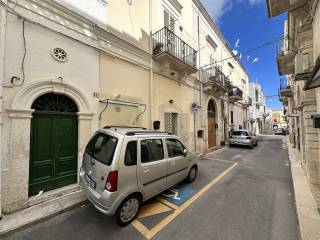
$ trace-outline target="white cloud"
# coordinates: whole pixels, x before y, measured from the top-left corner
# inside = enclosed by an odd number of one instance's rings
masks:
[[[246,3],[252,5],[254,5],[262,2],[266,0],[201,0],[204,5],[206,9],[210,15],[215,21],[219,22],[220,18],[227,12],[233,9],[234,3]]]

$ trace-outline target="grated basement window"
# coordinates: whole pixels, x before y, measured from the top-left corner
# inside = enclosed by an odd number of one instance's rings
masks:
[[[165,113],[164,116],[164,123],[165,131],[167,131],[168,132],[176,135],[177,133],[177,122],[178,114],[176,113]]]

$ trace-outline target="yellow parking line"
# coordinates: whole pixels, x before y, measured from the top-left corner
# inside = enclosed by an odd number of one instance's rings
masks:
[[[231,163],[235,163],[235,161],[225,160],[219,159],[215,159],[209,158],[208,158],[205,157],[200,159],[204,159],[211,160],[224,162]]]
[[[160,197],[157,197],[157,200],[169,207],[173,209],[177,209],[178,207],[178,206]]]
[[[146,236],[150,231],[147,227],[144,226],[141,222],[136,219],[131,223],[142,235]]]
[[[189,199],[182,205],[176,209],[173,213],[168,216],[159,223],[156,226],[149,230],[139,222],[137,224],[138,220],[135,220],[133,226],[135,226],[138,231],[147,239],[151,239],[154,236],[173,220],[188,207],[196,200],[205,193],[220,180],[236,166],[238,165],[238,162],[233,162],[233,165],[228,168],[219,175],[205,186],[198,192]]]

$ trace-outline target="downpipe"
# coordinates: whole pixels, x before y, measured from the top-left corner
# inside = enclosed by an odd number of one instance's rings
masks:
[[[2,192],[1,185],[2,185],[1,181],[2,177],[2,158],[3,160],[2,153],[2,144],[3,124],[3,112],[2,108],[3,104],[2,105],[3,98],[2,100],[3,94],[3,87],[5,75],[4,66],[5,68],[5,43],[6,35],[5,37],[6,32],[7,12],[6,7],[0,4],[0,107],[1,105],[0,112],[0,221],[2,217]],[[3,4],[7,4],[7,0],[3,0]]]

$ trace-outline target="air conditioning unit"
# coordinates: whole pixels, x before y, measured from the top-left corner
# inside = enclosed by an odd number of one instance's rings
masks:
[[[302,73],[304,69],[303,68],[303,54],[301,53],[297,54],[296,54],[294,61],[295,61],[295,75]]]

